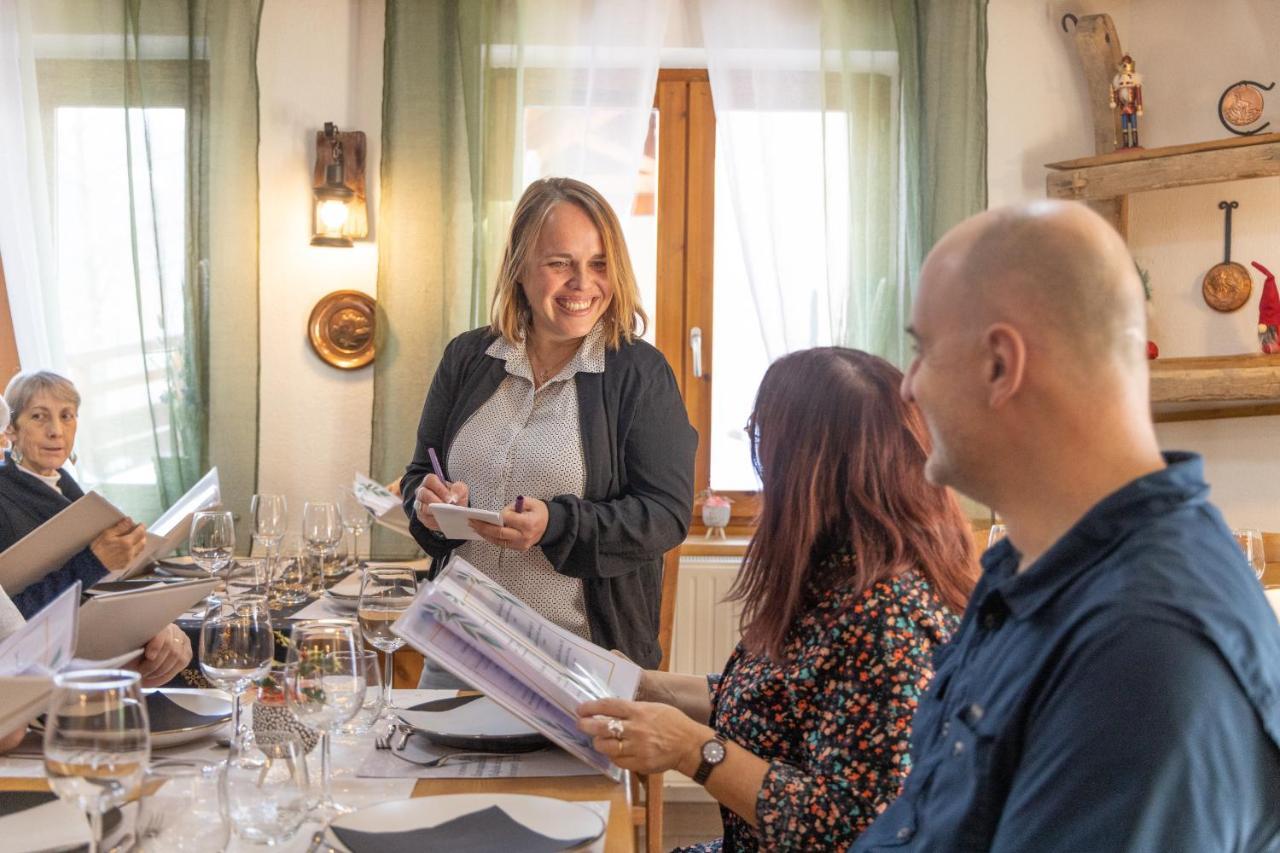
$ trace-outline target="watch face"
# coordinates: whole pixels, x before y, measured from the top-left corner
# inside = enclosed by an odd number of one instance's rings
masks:
[[[716,740],[712,740],[704,744],[702,748],[702,758],[706,763],[714,765],[723,761],[726,753],[723,744]]]

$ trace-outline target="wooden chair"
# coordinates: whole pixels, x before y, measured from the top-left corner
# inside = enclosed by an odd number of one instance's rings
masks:
[[[648,853],[660,853],[663,848],[663,774],[632,774],[632,819],[635,835],[635,849],[640,850],[640,828],[644,828],[645,843],[643,849]],[[679,568],[679,547],[667,552],[664,558],[660,612],[659,641],[663,656],[658,669],[664,672],[669,671],[671,663],[671,650]],[[643,793],[643,804],[637,802],[639,792]]]

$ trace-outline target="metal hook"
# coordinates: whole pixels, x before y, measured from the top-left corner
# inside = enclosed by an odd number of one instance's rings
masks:
[[[1065,34],[1070,32],[1067,27],[1067,21],[1070,20],[1073,26],[1073,27],[1078,26],[1078,17],[1074,14],[1069,12],[1064,14],[1061,20],[1061,25]]]
[[[1238,201],[1231,201],[1229,202],[1224,200],[1219,203],[1218,207],[1225,211],[1224,238],[1224,263],[1230,264],[1232,229],[1232,211],[1240,206]]]

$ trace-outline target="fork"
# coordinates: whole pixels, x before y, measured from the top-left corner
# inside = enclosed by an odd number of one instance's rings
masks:
[[[502,757],[519,754],[529,754],[527,753],[503,753],[476,751],[463,751],[450,753],[426,760],[415,759],[404,755],[400,750],[391,749],[392,754],[405,761],[424,768],[432,768],[440,766],[453,759],[470,759],[489,757]]]

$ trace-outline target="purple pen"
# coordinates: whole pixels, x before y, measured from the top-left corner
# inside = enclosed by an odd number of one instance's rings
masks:
[[[449,485],[445,478],[444,474],[440,465],[438,457],[434,448],[428,447],[428,454],[433,470],[433,472],[447,489]],[[451,493],[447,502],[451,504],[455,503],[455,499]]]
[[[524,498],[522,494],[516,498],[514,505],[514,512],[518,514],[524,512]]]

